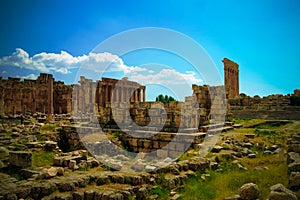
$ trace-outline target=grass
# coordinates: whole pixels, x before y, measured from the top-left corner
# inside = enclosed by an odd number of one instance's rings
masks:
[[[119,132],[121,131],[116,131],[112,133],[112,137],[117,138],[119,138],[121,133]]]
[[[214,157],[219,161],[224,161],[220,163],[222,171],[220,172],[210,170],[205,173],[211,174],[204,182],[201,178],[201,173],[197,173],[195,177],[191,178],[185,183],[183,189],[179,191],[182,195],[182,199],[220,200],[239,193],[239,188],[246,183],[252,182],[258,185],[260,192],[259,199],[267,199],[270,193],[270,187],[275,184],[281,183],[287,187],[288,181],[288,173],[286,161],[286,156],[283,149],[279,154],[264,156],[262,151],[258,150],[254,145],[251,150],[258,151],[257,158],[252,159],[245,157],[239,161],[241,164],[249,170],[247,171],[243,171],[239,170],[236,164],[232,164],[231,160],[227,160],[219,154],[211,153],[207,156]],[[255,128],[242,128],[221,134],[224,136],[229,136],[241,141],[245,138],[244,134],[251,133],[255,133],[258,135],[250,141],[254,143],[264,142],[266,145],[281,144],[282,148],[286,149],[286,142],[290,135],[297,132],[300,128],[300,122],[288,123],[273,123],[258,125],[254,127],[253,124],[259,124],[264,123],[263,120],[245,119],[247,120],[239,120],[239,122],[250,125],[250,126]],[[258,165],[262,170],[254,170]],[[300,190],[297,195],[300,197]]]
[[[190,150],[186,152],[181,155],[179,159],[181,161],[188,160],[194,157],[194,152],[196,151]]]
[[[54,154],[54,152],[46,151],[41,151],[39,152],[33,152],[32,155],[32,166],[35,167],[44,167],[51,166],[53,162]]]
[[[158,199],[163,200],[171,199],[169,197],[170,191],[169,189],[159,186],[157,186],[157,187],[151,190],[150,193],[152,195],[158,195]]]
[[[281,163],[277,166],[273,165],[269,167],[269,170],[259,170],[255,171],[251,170],[247,171],[240,171],[235,165],[231,164],[227,165],[223,165],[223,172],[218,172],[210,170],[206,172],[211,175],[204,181],[200,178],[202,174],[198,173],[194,178],[189,179],[184,186],[184,190],[181,189],[182,199],[192,199],[211,200],[215,199],[220,200],[225,198],[239,193],[239,189],[243,184],[251,182],[257,184],[260,190],[260,199],[267,199],[270,192],[269,189],[272,185],[279,183],[287,184],[287,171],[285,163]]]
[[[46,124],[41,127],[41,132],[43,133],[52,132],[56,130],[57,126],[56,125]]]
[[[253,119],[250,118],[237,118],[233,119],[233,122],[236,124],[241,124],[249,121]]]

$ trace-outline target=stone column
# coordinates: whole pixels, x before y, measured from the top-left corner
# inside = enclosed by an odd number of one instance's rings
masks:
[[[120,95],[121,99],[120,97],[120,102],[124,102],[124,92],[125,92],[123,87],[121,87],[120,90]]]
[[[134,93],[135,98],[134,102],[137,102],[138,101],[138,97],[137,90],[135,90]]]
[[[135,90],[137,91],[137,102],[140,102],[141,92],[140,94],[140,89]]]
[[[108,89],[108,85],[105,85],[105,90],[104,103],[107,103],[108,101],[108,94],[109,96]]]
[[[143,102],[146,102],[146,93],[145,95],[146,91],[146,87],[144,87],[143,90]]]
[[[114,98],[115,102],[120,102],[119,94],[120,90],[119,87],[115,87],[114,89],[115,93],[114,92],[115,96]]]
[[[130,102],[134,102],[134,92],[132,88],[130,88]]]
[[[54,81],[52,75],[48,75],[48,99],[49,97],[48,102],[48,114],[52,114],[54,113],[53,100],[53,83]]]

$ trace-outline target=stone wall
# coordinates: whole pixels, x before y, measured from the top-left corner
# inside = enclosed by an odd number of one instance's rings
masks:
[[[54,82],[53,97],[53,101],[54,113],[57,114],[64,114],[71,113],[72,111],[72,94],[73,90],[72,86],[68,85],[65,85],[63,82],[59,81],[58,82]]]
[[[122,131],[114,129],[107,129],[103,132],[96,128],[90,127],[63,126],[63,131],[60,133],[64,143],[59,143],[61,149],[67,152],[88,148],[93,154],[98,155],[106,154],[110,156],[117,155],[122,153],[118,146],[131,152],[139,153],[140,152],[148,153],[153,151],[157,151],[155,156],[162,157],[169,157],[174,158],[191,148],[199,148],[198,145],[202,143],[207,133],[172,133],[149,131],[130,131],[129,135],[126,130]],[[118,132],[118,139],[119,143],[112,145],[110,140],[104,139],[109,136],[105,134],[110,134]],[[90,136],[94,138],[93,141],[87,140],[84,138],[89,138]]]
[[[196,98],[196,102],[198,103],[199,110],[200,122],[199,126],[208,125],[206,124],[215,123],[222,123],[227,119],[229,118],[229,109],[225,95],[226,95],[226,91],[224,87],[225,86],[212,86],[204,85],[202,86],[192,85],[193,92],[193,96],[197,97]]]
[[[53,84],[54,80],[52,75],[48,74],[40,74],[37,80],[27,80],[21,81],[20,78],[9,78],[6,80],[0,79],[0,114],[20,114],[40,112],[47,114],[53,114]]]
[[[17,78],[9,78],[5,80],[0,79],[0,114],[7,115],[23,114],[40,112],[46,114],[62,114],[71,113],[76,117],[83,115],[94,113],[99,116],[100,123],[103,125],[109,124],[110,126],[122,124],[126,126],[132,126],[136,123],[140,127],[146,126],[154,130],[158,129],[167,132],[177,132],[178,128],[185,129],[190,129],[189,132],[197,132],[200,126],[206,125],[212,122],[223,122],[227,111],[224,91],[224,87],[220,86],[211,87],[206,85],[202,86],[192,85],[193,95],[185,98],[185,102],[171,102],[166,104],[162,104],[157,102],[145,102],[145,87],[137,83],[124,78],[120,80],[105,78],[96,82],[81,76],[79,84],[71,85],[66,85],[61,81],[56,82],[51,74],[40,74],[37,80],[26,80],[22,81]]]
[[[159,133],[155,134],[150,132],[143,132],[137,131],[133,134],[121,134],[120,139],[125,147],[127,147],[129,151],[137,153],[140,152],[149,153],[155,151],[158,158],[167,158],[165,157],[175,158],[177,157],[189,149],[194,148],[198,148],[200,143],[202,143],[207,133],[194,133],[190,134],[184,133]],[[141,134],[144,138],[140,138]]]
[[[291,105],[291,100],[290,102],[291,95],[272,95],[265,97],[261,98],[257,96],[252,97],[244,95],[241,95],[233,99],[229,99],[228,101],[230,105],[230,111],[234,117],[239,118],[250,118],[271,119],[275,119],[273,120],[281,119],[300,120],[300,106],[295,105]],[[295,93],[293,96],[297,94]]]

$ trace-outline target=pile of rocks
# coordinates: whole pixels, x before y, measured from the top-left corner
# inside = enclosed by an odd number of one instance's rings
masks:
[[[84,169],[92,168],[94,167],[98,167],[100,164],[100,162],[94,158],[88,156],[88,151],[86,150],[78,150],[80,151],[75,151],[66,153],[62,153],[62,155],[60,156],[55,156],[53,161],[53,165],[56,166],[66,167],[73,170]]]
[[[288,155],[287,159],[288,169],[290,174],[289,183],[289,188],[295,191],[299,189],[300,189],[300,134],[296,135],[295,135],[290,139],[288,141]]]
[[[203,172],[207,169],[215,167],[215,164],[207,159],[202,158],[194,158],[190,160],[174,163],[165,168],[162,168],[154,173],[125,173],[117,171],[113,172],[109,171],[103,171],[87,172],[83,174],[79,174],[75,173],[68,176],[58,176],[63,174],[62,167],[52,167],[47,170],[47,175],[45,170],[44,176],[42,180],[37,180],[17,181],[11,180],[10,183],[9,190],[6,186],[7,182],[0,182],[5,190],[0,189],[0,199],[19,199],[23,198],[42,199],[92,199],[97,197],[105,199],[128,199],[132,198],[141,199],[145,199],[149,192],[155,185],[160,184],[167,188],[178,188],[189,178],[195,176],[196,172],[201,171]],[[113,189],[113,184],[116,184],[118,189]],[[94,186],[97,185],[97,187],[90,187],[86,190],[87,186]],[[174,194],[174,197],[179,195]],[[0,172],[0,179],[2,174]]]
[[[281,150],[281,145],[279,144],[274,145],[270,146],[266,146],[266,144],[262,142],[263,143],[257,143],[253,142],[253,139],[257,136],[254,134],[245,134],[245,136],[243,140],[239,140],[235,139],[232,137],[226,137],[222,138],[223,142],[221,145],[219,145],[215,146],[212,150],[212,152],[217,153],[218,153],[222,150],[231,150],[235,152],[230,153],[229,157],[234,158],[240,158],[245,157],[252,158],[256,158],[257,155],[259,151],[263,151],[263,155],[265,156],[273,154],[278,154]],[[255,151],[254,151],[250,149],[255,149]]]
[[[259,199],[259,190],[258,186],[254,183],[246,183],[240,187],[240,191],[238,195],[233,195],[235,196],[225,198],[225,200],[255,200]],[[295,193],[283,186],[283,185],[279,183],[270,187],[270,193],[268,199],[269,200],[296,200],[298,199]]]

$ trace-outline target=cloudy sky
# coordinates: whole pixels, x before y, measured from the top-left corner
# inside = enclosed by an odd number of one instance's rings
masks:
[[[41,73],[52,73],[56,80],[61,80],[68,84],[76,82],[79,69],[83,66],[87,68],[86,77],[96,79],[102,76],[117,78],[126,76],[130,79],[150,86],[147,90],[147,99],[152,100],[158,92],[168,93],[179,98],[192,92],[188,89],[192,83],[199,84],[206,84],[206,77],[189,62],[180,56],[168,52],[146,49],[120,55],[110,51],[95,51],[97,46],[115,35],[128,30],[145,27],[157,27],[170,29],[181,33],[190,38],[202,46],[215,64],[220,76],[215,79],[223,78],[223,66],[221,60],[226,57],[240,64],[240,91],[252,96],[257,94],[263,96],[275,93],[289,94],[296,88],[300,88],[299,79],[300,70],[298,58],[300,57],[300,3],[296,0],[281,1],[267,0],[263,1],[255,0],[237,1],[239,0],[219,1],[214,0],[182,1],[157,0],[151,1],[92,1],[86,2],[74,0],[70,1],[32,1],[5,0],[0,2],[0,20],[1,24],[0,39],[0,76],[7,78],[8,76],[34,79]],[[179,42],[173,42],[178,46],[183,45]]]

